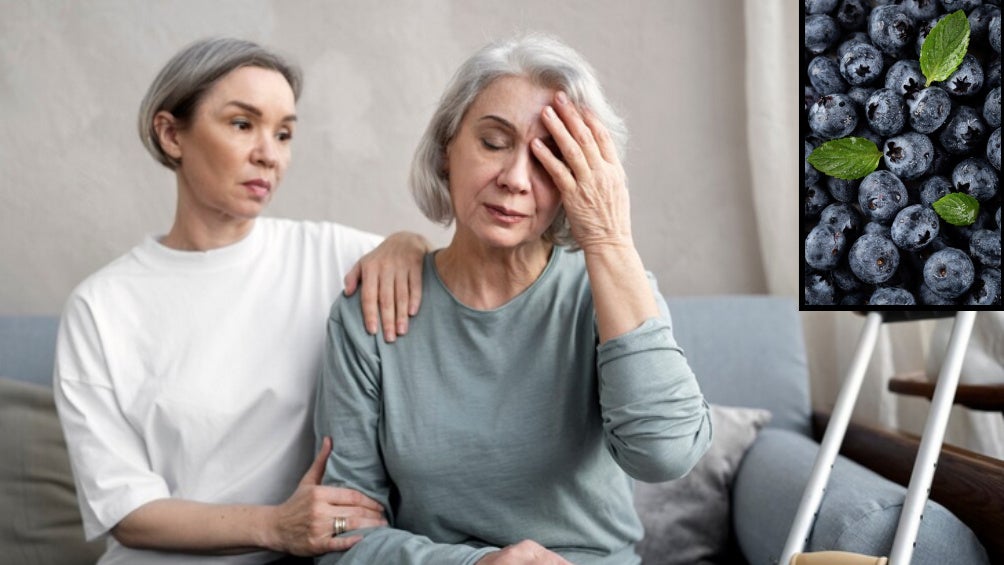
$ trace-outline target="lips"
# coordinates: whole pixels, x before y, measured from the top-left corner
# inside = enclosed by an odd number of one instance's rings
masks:
[[[248,190],[252,192],[255,197],[263,198],[268,195],[272,187],[271,182],[265,179],[254,179],[242,183]]]
[[[486,204],[485,206],[491,211],[498,214],[506,216],[515,217],[525,217],[528,215],[501,206]]]

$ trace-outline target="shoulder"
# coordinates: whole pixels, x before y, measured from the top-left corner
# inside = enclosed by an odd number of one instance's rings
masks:
[[[321,241],[329,241],[341,246],[373,248],[383,240],[381,236],[334,222],[295,220],[283,218],[262,217],[257,220],[262,223],[262,228],[268,233],[276,237]]]

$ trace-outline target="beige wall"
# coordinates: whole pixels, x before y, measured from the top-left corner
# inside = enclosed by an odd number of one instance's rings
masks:
[[[0,313],[58,313],[67,294],[80,279],[130,248],[146,233],[164,233],[173,218],[174,176],[152,161],[138,142],[134,117],[141,97],[160,66],[182,45],[206,35],[238,35],[275,47],[299,61],[307,74],[292,167],[268,214],[338,221],[380,233],[406,229],[422,232],[439,245],[447,243],[450,233],[429,223],[417,212],[404,184],[412,151],[445,84],[459,63],[484,42],[520,29],[552,32],[582,52],[597,70],[610,98],[625,116],[632,133],[627,169],[631,188],[635,239],[647,265],[659,278],[663,291],[678,294],[766,292],[751,204],[746,147],[742,3],[734,0],[571,1],[280,1],[0,0],[0,273]]]

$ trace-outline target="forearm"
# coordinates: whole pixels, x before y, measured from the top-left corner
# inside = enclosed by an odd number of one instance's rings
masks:
[[[402,530],[390,528],[378,528],[373,530],[352,532],[365,536],[350,550],[343,553],[329,553],[318,560],[318,565],[367,565],[375,563],[393,563],[397,565],[435,565],[447,563],[453,565],[472,565],[486,555],[500,549],[495,547],[477,548],[463,544],[435,543],[428,538]]]
[[[130,513],[113,528],[111,533],[121,544],[132,548],[196,553],[223,554],[246,553],[263,549],[279,550],[272,522],[273,507],[257,505],[228,505],[210,504],[174,499],[162,499],[147,503]]]
[[[583,249],[593,297],[600,343],[624,334],[640,326],[646,319],[658,317],[660,313],[640,257],[632,242],[627,241],[608,244],[596,245]]]

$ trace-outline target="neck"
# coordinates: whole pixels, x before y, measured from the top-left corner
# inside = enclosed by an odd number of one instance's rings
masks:
[[[249,234],[254,224],[254,218],[241,218],[215,211],[208,211],[193,204],[185,191],[179,189],[176,213],[173,225],[167,235],[159,242],[169,248],[185,251],[206,251],[227,246],[239,241]]]
[[[537,280],[547,266],[553,247],[551,243],[540,240],[513,248],[491,248],[455,235],[451,244],[435,255],[436,268],[443,283],[460,302],[472,308],[484,310],[495,309],[505,304],[525,290]]]

